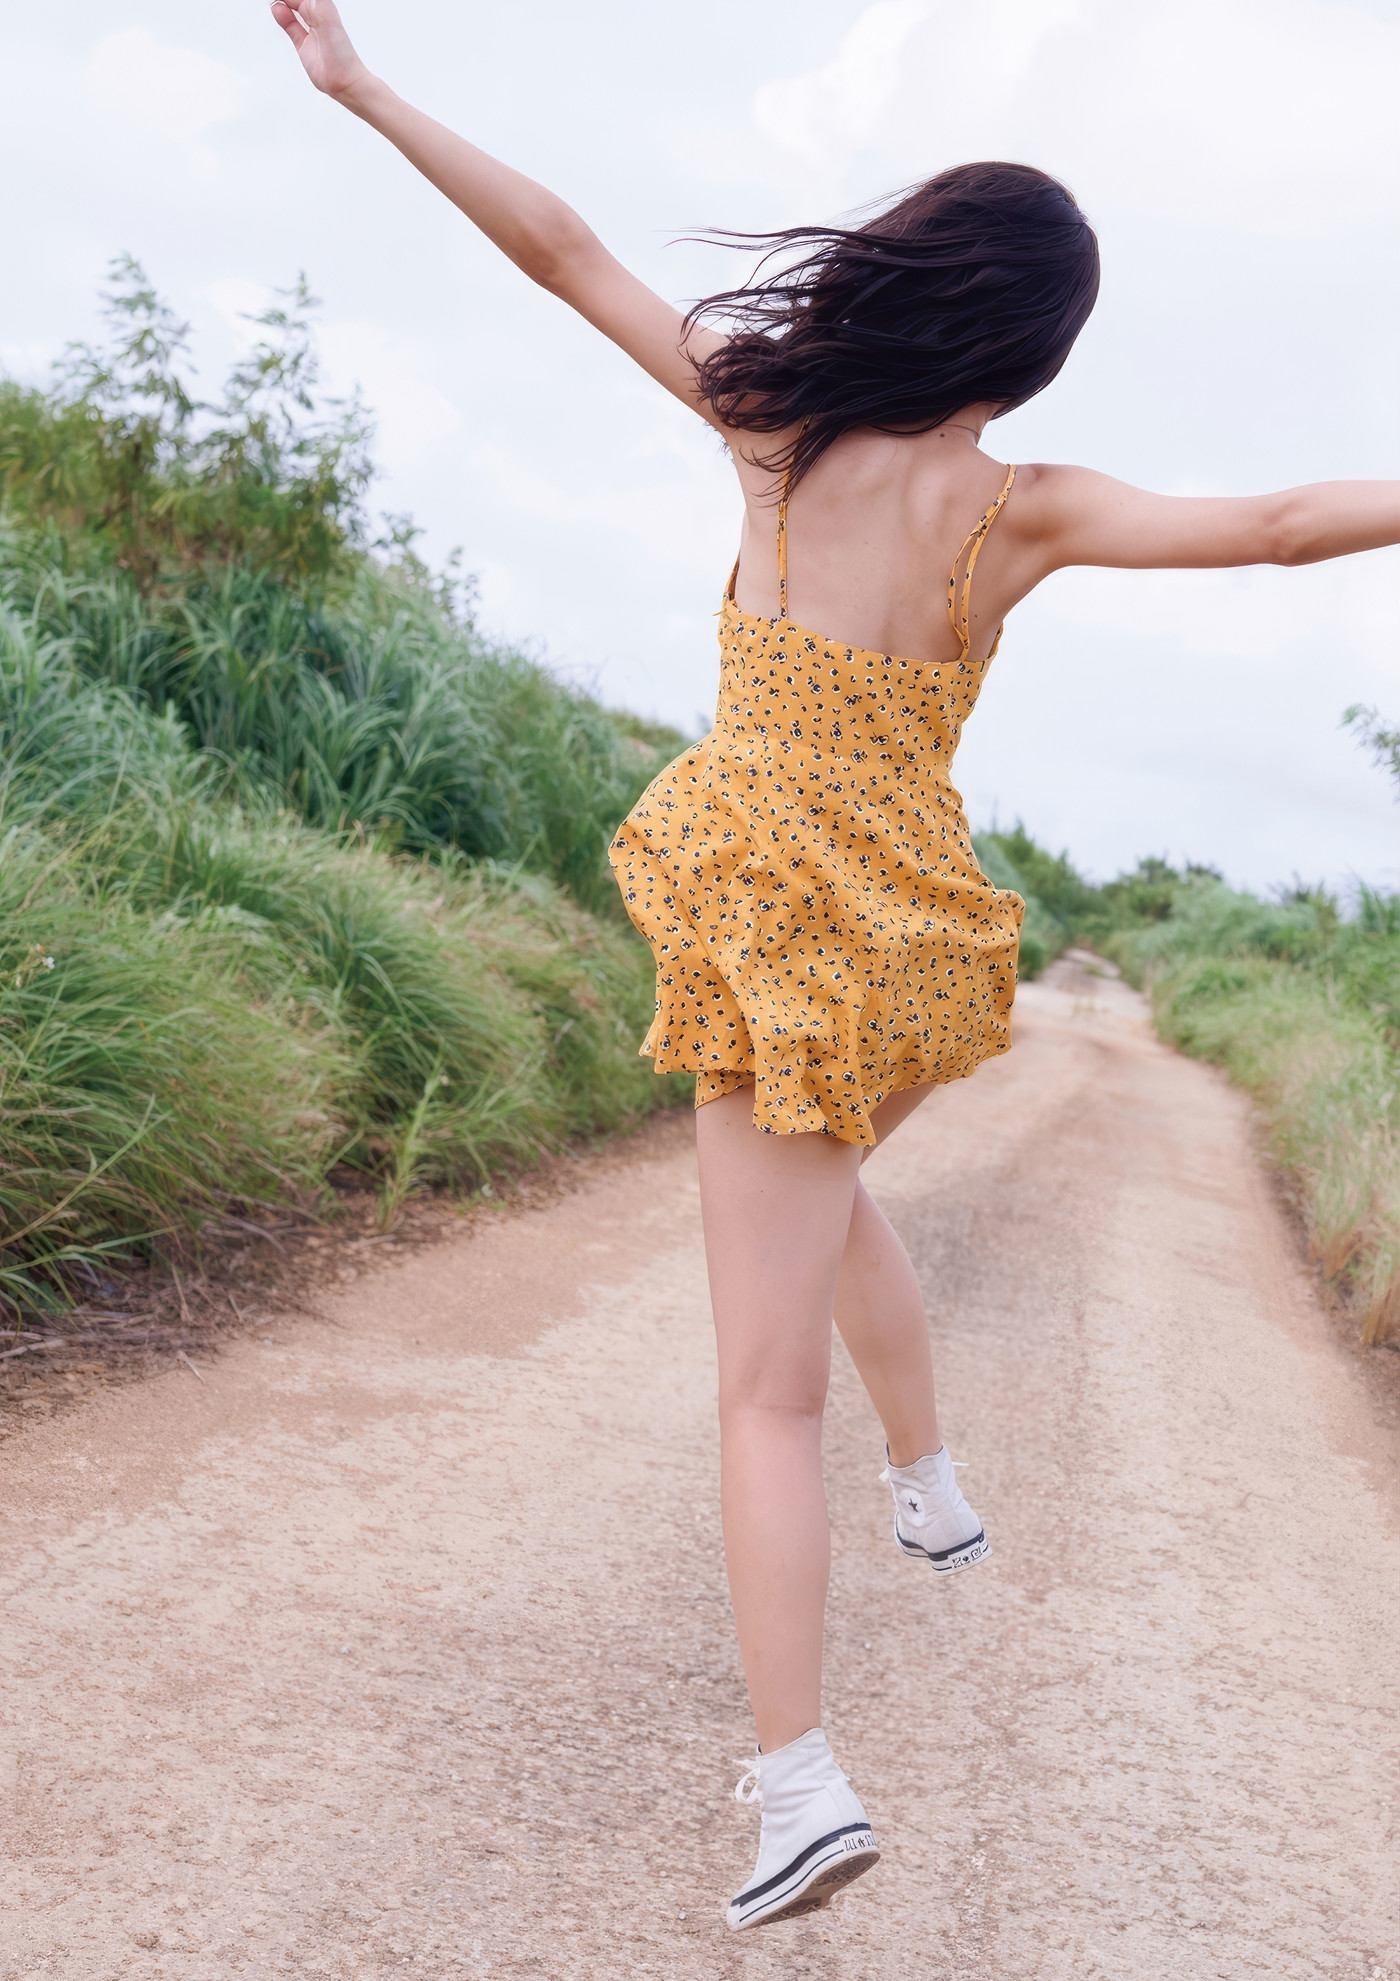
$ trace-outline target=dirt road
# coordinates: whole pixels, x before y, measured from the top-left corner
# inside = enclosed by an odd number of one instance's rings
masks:
[[[1394,1746],[1395,1446],[1376,1392],[1318,1308],[1252,1150],[1244,1105],[1217,1076],[1158,1045],[1131,993],[1066,966],[1020,995],[1014,1052],[933,1100],[865,1172],[913,1251],[928,1293],[950,1445],[997,1553],[945,1586],[893,1550],[876,1420],[839,1358],[826,1444],[835,1545],[826,1726],[885,1847],[879,1869],[816,1919],[731,1937],[720,1910],[753,1861],[756,1819],[728,1796],[750,1740],[717,1539],[712,1359],[688,1124],[674,1121],[598,1167],[573,1197],[495,1223],[326,1296],[327,1323],[282,1321],[205,1369],[106,1394],[10,1441],[2,1453],[3,1981],[209,1981],[235,1976],[829,1977],[844,1981],[974,1981],[974,1977],[1396,1979],[1387,1811]]]

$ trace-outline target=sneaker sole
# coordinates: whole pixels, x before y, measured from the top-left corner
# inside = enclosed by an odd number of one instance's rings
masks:
[[[982,1529],[970,1540],[953,1548],[933,1553],[906,1539],[901,1532],[896,1514],[894,1522],[894,1536],[899,1547],[909,1557],[928,1561],[936,1574],[946,1575],[972,1566],[989,1557],[992,1548]]]
[[[823,1846],[806,1866],[797,1882],[789,1883],[787,1874],[779,1874],[769,1883],[776,1888],[770,1898],[736,1919],[734,1909],[743,1903],[744,1893],[731,1903],[726,1920],[732,1931],[792,1919],[829,1906],[838,1891],[872,1868],[881,1856],[871,1831],[865,1829],[824,1840]]]

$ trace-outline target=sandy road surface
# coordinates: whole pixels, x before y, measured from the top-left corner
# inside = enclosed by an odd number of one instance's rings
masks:
[[[1020,997],[1015,1051],[927,1105],[865,1172],[909,1242],[928,1289],[952,1448],[995,1543],[996,1559],[944,1586],[892,1549],[876,1425],[847,1364],[837,1365],[827,1446],[835,1544],[827,1727],[885,1845],[882,1866],[817,1919],[730,1937],[719,1910],[752,1861],[755,1818],[727,1797],[749,1738],[717,1543],[712,1361],[686,1125],[671,1123],[560,1204],[507,1219],[333,1294],[333,1326],[290,1322],[225,1354],[202,1387],[186,1372],[101,1397],[10,1442],[2,1455],[4,1832],[0,1976],[22,1978],[435,1975],[924,1978],[1396,1977],[1386,1815],[1393,1741],[1394,1449],[1373,1390],[1316,1307],[1251,1151],[1243,1106],[1217,1077],[1155,1043],[1131,994],[1063,967]]]

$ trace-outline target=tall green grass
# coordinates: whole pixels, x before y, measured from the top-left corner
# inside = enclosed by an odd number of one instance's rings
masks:
[[[1335,980],[1257,959],[1226,962],[1196,960],[1164,974],[1153,985],[1153,1002],[1162,1034],[1186,1051],[1221,1065],[1265,1106],[1274,1153],[1296,1182],[1312,1251],[1326,1276],[1350,1290],[1367,1342],[1382,1339],[1400,1318],[1400,1085],[1396,1060],[1365,1015],[1340,992]]]
[[[615,913],[616,891],[606,868],[606,847],[618,820],[683,739],[663,731],[651,736],[553,678],[541,665],[451,622],[401,577],[365,561],[332,599],[297,596],[270,573],[234,567],[184,581],[173,598],[151,602],[121,570],[67,568],[62,543],[47,535],[11,542],[0,564],[12,605],[44,645],[61,652],[78,675],[123,689],[135,705],[179,723],[218,774],[215,789],[247,804],[270,803],[333,832],[372,835],[382,845],[419,853],[446,848],[547,873],[587,907]]]
[[[353,1163],[383,1178],[391,1199],[420,1180],[470,1186],[573,1135],[611,1131],[682,1091],[683,1082],[658,1082],[636,1049],[652,1010],[650,955],[627,926],[591,916],[543,876],[451,855],[414,860],[310,828],[286,813],[248,811],[212,795],[217,773],[172,724],[150,718],[126,692],[84,680],[63,646],[0,614],[0,734],[6,766],[0,845],[0,1191],[11,1292],[60,1286],[50,1269],[140,1232],[179,1242],[219,1200],[314,1192],[335,1163]]]
[[[263,344],[214,405],[197,405],[179,372],[183,329],[129,267],[112,302],[120,333],[108,353],[80,352],[50,393],[0,383],[0,1192],[0,1312],[63,1305],[112,1252],[187,1251],[206,1221],[234,1203],[322,1202],[334,1168],[352,1164],[379,1180],[386,1216],[418,1182],[471,1187],[576,1135],[610,1132],[685,1091],[636,1056],[652,1007],[651,956],[619,912],[603,855],[618,818],[679,739],[608,711],[525,656],[483,639],[462,613],[460,591],[422,567],[401,524],[375,550],[362,507],[369,471],[360,411],[317,404],[308,327],[295,313],[272,313]]]
[[[333,1112],[348,1072],[329,1029],[300,1023],[294,1007],[248,996],[230,944],[95,894],[80,854],[39,832],[16,824],[0,834],[0,1237],[0,1300],[13,1308],[62,1306],[75,1269],[133,1241],[169,1237],[232,1197],[265,1202],[314,1190],[339,1129]]]

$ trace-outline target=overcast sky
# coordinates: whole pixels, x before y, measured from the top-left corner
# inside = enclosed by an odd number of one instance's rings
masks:
[[[344,11],[366,57],[399,91],[565,195],[644,279],[677,300],[729,285],[735,264],[721,251],[669,243],[688,226],[772,227],[834,215],[951,163],[984,155],[1026,159],[1066,178],[1100,230],[1103,296],[1067,370],[1045,396],[988,431],[1002,457],[1080,461],[1166,492],[1243,493],[1312,479],[1400,474],[1396,378],[1399,8],[1388,0],[853,0],[712,0],[701,12],[627,0],[515,0],[511,7],[348,0]],[[714,709],[716,608],[738,535],[738,493],[710,431],[511,268],[372,133],[312,92],[260,0],[212,0],[175,12],[150,0],[71,0],[0,26],[0,160],[10,194],[0,363],[37,378],[68,338],[93,334],[95,297],[111,255],[130,249],[195,327],[204,380],[211,388],[239,345],[240,317],[304,269],[324,303],[323,346],[333,384],[359,383],[380,417],[378,505],[416,514],[434,557],[459,544],[481,583],[481,620],[617,702],[699,733]],[[1016,818],[1102,878],[1147,852],[1212,861],[1244,884],[1397,875],[1400,815],[1338,718],[1357,699],[1400,715],[1400,551],[1301,570],[1193,574],[1061,573],[1015,613],[958,763],[973,824]]]

